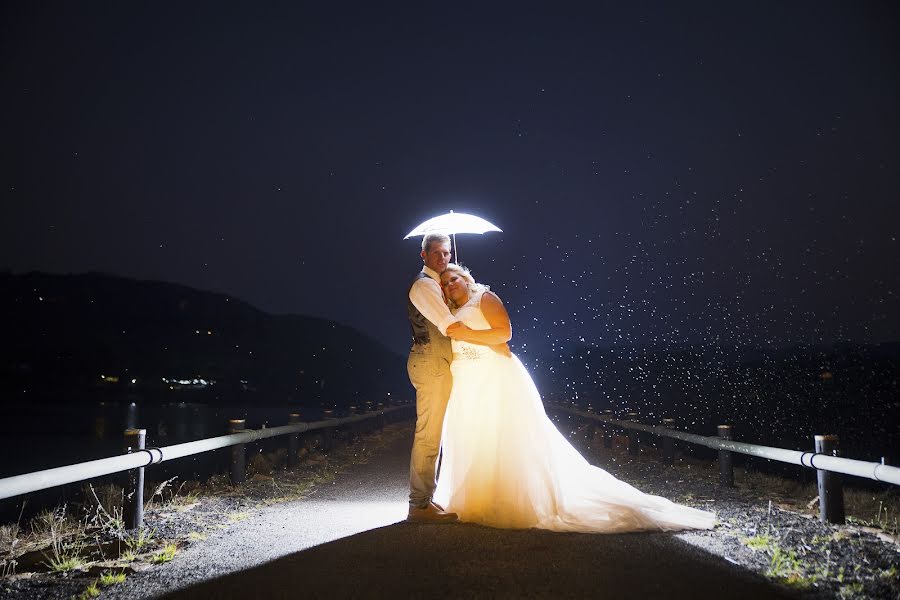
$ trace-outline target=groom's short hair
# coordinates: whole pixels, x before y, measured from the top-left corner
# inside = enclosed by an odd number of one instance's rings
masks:
[[[427,254],[430,250],[432,242],[438,242],[442,244],[446,243],[449,244],[450,242],[450,238],[448,235],[441,233],[431,233],[424,236],[422,243],[422,251]]]

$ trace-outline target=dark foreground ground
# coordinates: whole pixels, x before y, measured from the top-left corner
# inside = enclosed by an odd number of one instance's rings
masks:
[[[708,598],[719,597],[742,598],[777,597],[784,594],[762,578],[675,536],[662,534],[599,535],[561,534],[535,530],[505,531],[470,525],[418,525],[396,522],[298,551],[288,552],[273,561],[199,583],[170,594],[168,598],[243,598],[256,596],[276,598],[303,596],[322,597],[575,597],[598,595],[619,598]],[[341,513],[348,519],[400,521],[405,515],[402,500],[407,484],[408,439],[402,436],[362,468],[351,470],[315,496],[314,502],[303,501],[272,508],[241,524],[242,531],[228,537],[241,550],[266,546],[284,534],[286,524],[314,521],[327,531],[342,527]],[[195,570],[205,561],[216,562],[221,555],[208,549],[183,558]]]
[[[178,549],[172,560],[161,564],[131,564],[124,582],[96,589],[103,598],[408,597],[809,598],[898,598],[897,547],[857,527],[831,527],[785,506],[784,497],[772,505],[763,497],[744,488],[722,490],[712,482],[709,467],[685,458],[667,472],[646,455],[633,460],[618,448],[599,450],[575,423],[565,424],[588,456],[637,486],[681,502],[717,511],[722,523],[714,531],[659,534],[600,535],[498,530],[471,525],[413,525],[404,523],[410,429],[408,424],[395,425],[356,444],[361,450],[353,461],[332,460],[333,477],[323,478],[292,500],[264,490],[285,485],[262,477],[245,492],[198,498],[190,509],[150,512],[147,521],[160,538],[175,541]],[[1,584],[4,598],[68,598],[83,593],[99,576],[96,567],[91,574],[74,572],[66,577],[43,575],[19,577]]]
[[[416,526],[400,523],[359,534],[287,556],[253,569],[223,577],[171,594],[168,598],[218,597],[223,598],[250,597],[263,591],[266,597],[280,598],[297,597],[298,590],[310,597],[590,597],[631,598],[742,598],[791,597],[754,574],[668,534],[598,536],[554,533],[536,530],[500,531],[473,525],[445,526]]]

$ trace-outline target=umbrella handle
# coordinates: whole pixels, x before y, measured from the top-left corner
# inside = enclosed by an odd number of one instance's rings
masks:
[[[452,234],[453,238],[454,258],[457,265],[461,264],[460,263],[458,255],[458,247],[456,239],[456,233]]]

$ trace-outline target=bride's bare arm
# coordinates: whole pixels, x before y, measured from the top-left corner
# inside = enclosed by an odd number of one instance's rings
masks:
[[[463,329],[447,332],[451,338],[475,344],[490,346],[505,346],[512,336],[511,324],[506,310],[498,296],[491,292],[484,292],[481,301],[481,310],[491,327],[483,330]]]

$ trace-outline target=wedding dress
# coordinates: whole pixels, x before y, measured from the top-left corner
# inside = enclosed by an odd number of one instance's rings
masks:
[[[645,494],[587,462],[556,428],[545,412],[538,392],[527,371],[516,356],[504,356],[487,347],[453,340],[453,386],[444,422],[442,459],[435,501],[459,515],[460,520],[501,528],[539,528],[552,530],[612,533],[648,530],[664,531],[713,527],[715,518],[713,513],[675,504],[664,498]],[[472,294],[469,301],[455,313],[458,318],[472,329],[487,329],[491,327],[480,310],[483,291]]]

